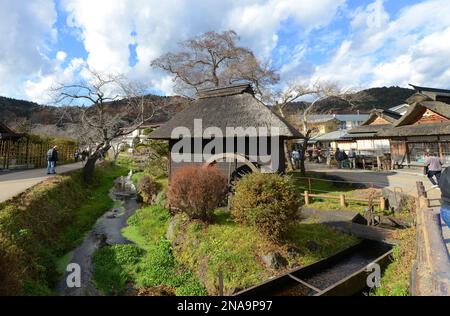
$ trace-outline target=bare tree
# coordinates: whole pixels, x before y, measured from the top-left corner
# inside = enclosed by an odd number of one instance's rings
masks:
[[[80,144],[89,149],[89,156],[83,170],[83,174],[85,182],[91,182],[96,162],[101,157],[111,148],[113,140],[123,137],[131,133],[153,117],[160,106],[154,99],[146,97],[144,87],[140,84],[131,82],[122,75],[107,74],[91,71],[91,77],[87,80],[68,85],[60,85],[52,89],[56,104],[71,105],[83,105],[78,107],[80,114]]]
[[[318,104],[322,101],[331,97],[347,101],[350,99],[351,91],[341,89],[337,83],[333,82],[322,82],[318,81],[311,85],[307,85],[295,83],[289,83],[285,89],[273,95],[276,99],[275,104],[276,109],[283,118],[287,119],[286,109],[291,104],[302,98],[312,98],[312,101],[308,102],[303,102],[302,106],[296,114],[300,121],[301,131],[304,137],[300,146],[300,171],[303,176],[306,172],[304,163],[309,140],[311,139],[315,130],[311,125],[308,119],[309,116],[318,113]],[[287,146],[285,146],[285,156],[289,158]],[[292,163],[290,159],[287,159],[291,169],[293,169]]]
[[[180,94],[191,96],[200,89],[215,87],[237,83],[241,83],[245,82],[253,84],[257,94],[262,95],[265,88],[269,85],[275,84],[279,81],[279,77],[274,70],[270,67],[270,63],[261,63],[249,49],[237,46],[237,41],[240,39],[234,31],[226,31],[222,33],[208,32],[199,36],[180,43],[181,51],[177,53],[167,53],[156,59],[150,64],[154,67],[159,68],[173,75],[176,89]]]

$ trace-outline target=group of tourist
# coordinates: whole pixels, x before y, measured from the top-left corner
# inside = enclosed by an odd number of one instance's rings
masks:
[[[341,150],[338,147],[334,152],[333,147],[329,146],[326,148],[310,148],[306,151],[305,160],[307,159],[309,162],[320,163],[325,162],[328,167],[331,167],[332,161],[333,159],[337,162],[338,168],[342,169],[346,168],[355,169],[356,167],[356,160],[357,156],[355,151],[351,148],[348,152]],[[294,149],[291,153],[291,160],[294,167],[298,168],[299,162],[301,158],[300,150]]]

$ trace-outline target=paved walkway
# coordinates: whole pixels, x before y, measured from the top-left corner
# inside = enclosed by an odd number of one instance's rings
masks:
[[[47,175],[47,171],[46,167],[41,169],[33,169],[21,171],[8,172],[4,172],[0,171],[0,202],[3,202],[15,196],[29,188],[35,185],[52,176],[53,175]],[[83,164],[81,162],[77,163],[58,166],[55,170],[59,173],[63,173],[82,168]]]
[[[335,176],[344,179],[342,180],[358,183],[374,184],[372,185],[379,188],[386,187],[396,188],[404,193],[414,196],[418,195],[416,184],[416,181],[421,181],[423,182],[432,206],[436,206],[440,205],[440,199],[441,193],[439,189],[432,188],[432,185],[426,176],[418,169],[403,169],[383,172],[355,169],[356,170],[328,168],[324,165],[312,164],[308,164],[306,167],[307,171],[321,172],[331,176]],[[442,231],[444,240],[450,253],[450,230],[442,221]]]

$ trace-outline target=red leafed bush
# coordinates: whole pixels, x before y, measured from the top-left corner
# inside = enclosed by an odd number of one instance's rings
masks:
[[[171,179],[168,194],[168,199],[171,207],[185,213],[192,219],[199,219],[206,222],[210,221],[214,211],[225,198],[227,193],[227,180],[225,176],[220,170],[213,166],[208,167],[189,165],[178,169]]]

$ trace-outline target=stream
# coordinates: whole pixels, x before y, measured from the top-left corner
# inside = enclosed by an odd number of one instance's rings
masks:
[[[93,256],[97,249],[106,245],[127,244],[131,242],[123,237],[121,231],[127,224],[127,220],[138,209],[139,205],[136,199],[136,189],[131,179],[132,173],[131,170],[128,176],[117,178],[113,187],[110,191],[110,197],[113,199],[115,207],[101,216],[95,224],[92,230],[88,232],[81,245],[72,251],[72,255],[68,263],[74,263],[80,265],[80,271],[81,287],[68,287],[66,279],[72,274],[72,270],[65,273],[61,280],[57,283],[56,290],[57,294],[61,296],[91,296],[102,295],[97,290],[93,282],[93,277],[94,269],[92,260]]]

